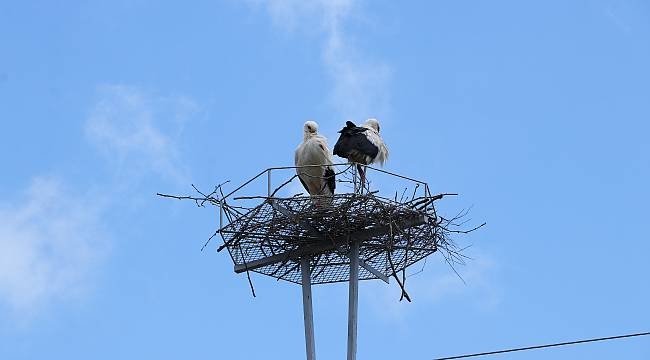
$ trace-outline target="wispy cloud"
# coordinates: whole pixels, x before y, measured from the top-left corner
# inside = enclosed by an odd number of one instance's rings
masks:
[[[144,91],[136,87],[123,85],[104,85],[99,88],[97,97],[85,122],[85,132],[88,139],[104,156],[117,177],[95,185],[102,190],[99,196],[86,188],[70,188],[71,182],[62,178],[34,177],[22,195],[12,201],[0,202],[0,303],[20,318],[28,318],[57,301],[68,301],[83,294],[92,282],[93,273],[100,269],[102,261],[108,254],[112,242],[105,231],[111,227],[105,222],[108,214],[116,209],[116,204],[111,202],[108,194],[119,192],[133,192],[132,183],[123,180],[154,174],[172,181],[186,181],[188,171],[183,164],[179,149],[180,136],[185,122],[199,109],[195,102],[184,96],[163,96]]]
[[[0,303],[7,305],[17,314],[29,316],[41,306],[50,304],[55,299],[67,300],[77,296],[87,288],[89,275],[95,270],[108,251],[108,243],[103,231],[100,219],[102,206],[96,197],[85,196],[77,191],[67,190],[61,181],[53,178],[35,178],[20,199],[10,203],[0,203]]]
[[[632,29],[629,22],[624,21],[622,17],[611,7],[605,7],[603,10],[605,15],[610,19],[615,26],[619,28],[622,32],[627,33],[631,33]]]
[[[469,260],[466,266],[457,266],[456,269],[463,278],[463,281],[444,263],[427,265],[423,271],[407,278],[406,288],[413,299],[414,303],[399,302],[400,291],[396,284],[389,286],[382,284],[375,284],[378,288],[373,290],[377,296],[370,303],[378,315],[399,321],[405,320],[408,314],[420,306],[429,307],[458,299],[471,299],[472,305],[480,309],[492,309],[501,302],[500,288],[496,279],[497,263],[493,258],[485,254],[473,254],[476,260]],[[429,262],[443,260],[435,254],[428,259]],[[416,264],[410,271],[418,271]]]
[[[369,57],[357,46],[353,35],[346,31],[345,25],[352,17],[359,18],[363,16],[360,2],[351,0],[322,0],[312,1],[290,0],[249,0],[249,3],[259,6],[265,5],[275,25],[290,31],[297,29],[304,30],[313,30],[315,27],[322,36],[322,55],[323,63],[331,80],[330,103],[343,118],[360,120],[374,116],[381,117],[389,111],[391,67],[379,60]]]
[[[188,170],[181,161],[178,146],[178,139],[188,118],[198,110],[197,104],[189,98],[181,96],[162,96],[149,93],[133,86],[117,85],[104,85],[99,88],[97,100],[90,113],[85,125],[86,135],[94,145],[100,149],[110,163],[114,165],[120,175],[130,177],[149,171],[173,181],[186,182]]]

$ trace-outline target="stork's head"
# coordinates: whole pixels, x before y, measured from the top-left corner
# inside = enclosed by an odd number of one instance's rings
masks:
[[[304,125],[304,138],[306,139],[317,134],[318,132],[318,125],[316,122],[312,121],[306,121]]]
[[[366,121],[365,126],[374,130],[378,133],[380,132],[380,126],[378,120],[374,118],[370,118]]]

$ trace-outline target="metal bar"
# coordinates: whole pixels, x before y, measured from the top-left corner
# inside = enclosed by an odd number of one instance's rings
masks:
[[[330,164],[319,164],[315,165],[292,166],[278,167],[274,167],[268,168],[262,171],[226,195],[220,200],[224,200],[228,198],[233,194],[247,185],[265,173],[270,170],[280,170],[295,169],[309,167],[319,167],[325,165],[330,165]],[[331,164],[332,166],[345,166],[350,165],[347,163]]]
[[[264,233],[246,233],[245,239],[239,238],[237,240],[268,239],[268,234]],[[296,236],[291,235],[278,235],[273,237],[273,239],[279,240],[283,240],[294,241]],[[315,237],[304,234],[300,236],[302,240],[322,240],[322,237]],[[241,234],[241,231],[223,230],[220,232],[223,234],[232,234],[236,235]]]
[[[350,255],[351,262],[350,267],[349,292],[348,326],[348,337],[347,360],[356,360],[357,342],[357,330],[358,308],[358,294],[359,272],[359,242],[354,240],[351,244]]]
[[[324,165],[337,166],[347,166],[351,164],[355,165],[359,164],[360,165],[365,165],[354,162],[349,163],[324,164],[309,165],[295,166],[273,167],[269,168],[265,170],[279,170],[296,169],[310,167],[319,167]],[[369,168],[381,172],[415,182],[423,184],[426,184],[426,182],[412,178],[401,175],[385,170],[366,165],[368,169]]]
[[[352,163],[336,163],[332,164],[315,164],[309,165],[293,166],[289,166],[271,167],[266,170],[282,170],[295,169],[311,167],[320,167],[324,165],[333,166],[348,166]]]
[[[233,194],[247,185],[265,173],[268,169],[266,169],[244,183],[226,195],[222,197],[221,201],[225,200]]]
[[[267,183],[267,196],[270,197],[271,195],[271,169],[268,170]]]
[[[358,259],[359,263],[359,265],[374,275],[381,280],[388,284],[389,284],[389,280],[388,276],[387,276],[367,263],[361,259]]]
[[[348,241],[348,236],[344,235],[333,239],[332,241],[321,241],[305,245],[297,249],[255,260],[247,263],[246,265],[237,263],[234,267],[234,271],[238,273],[263,267],[279,262],[291,260],[295,260],[304,256],[311,255],[321,252],[333,250]],[[387,225],[382,225],[360,231],[350,234],[351,241],[362,241],[389,233],[391,228]],[[401,221],[396,224],[399,228],[404,229],[425,224],[425,217],[420,215],[415,217]]]
[[[437,251],[437,248],[431,248],[415,247],[407,246],[393,245],[392,244],[391,249],[396,250],[404,250],[408,248],[411,251],[424,251],[433,252]],[[363,246],[367,246],[375,248],[384,249],[385,249],[385,246],[380,244],[366,244]]]
[[[233,194],[247,185],[265,173],[271,170],[280,170],[295,169],[311,167],[319,167],[324,165],[335,166],[348,166],[351,164],[355,165],[358,164],[353,162],[351,163],[322,164],[311,165],[295,166],[273,167],[268,168],[264,170],[235,189],[227,194],[228,195],[223,196],[221,200],[225,200]],[[377,168],[370,166],[366,167],[383,173],[384,173],[422,184],[426,184],[426,182],[415,179]]]
[[[315,341],[314,337],[313,314],[311,286],[310,261],[309,257],[305,256],[300,261],[301,266],[302,284],[303,310],[305,341],[307,360],[315,360]]]
[[[418,183],[425,184],[426,184],[426,182],[412,178],[401,175],[385,170],[377,168],[370,166],[366,166],[366,167],[374,170],[380,172],[388,174],[394,176],[398,177]]]
[[[225,245],[226,243],[222,230],[221,232],[221,229],[223,229],[223,205],[222,203],[219,207],[219,229],[218,231],[221,237]],[[224,246],[219,246],[216,251],[219,252],[223,247]],[[230,254],[230,249],[228,249],[228,250]]]

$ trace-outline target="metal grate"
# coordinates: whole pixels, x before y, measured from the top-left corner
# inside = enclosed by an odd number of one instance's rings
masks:
[[[360,260],[359,278],[364,280],[390,277],[438,250],[450,265],[464,263],[464,257],[450,235],[457,233],[468,233],[484,225],[468,230],[462,230],[464,222],[459,222],[468,212],[462,212],[451,218],[438,217],[434,202],[449,194],[431,195],[427,184],[418,180],[368,166],[367,170],[373,170],[373,180],[385,175],[390,183],[403,190],[390,199],[379,195],[378,191],[370,191],[371,183],[361,185],[355,167],[350,164],[334,164],[343,170],[336,174],[340,191],[349,188],[353,192],[337,194],[330,197],[306,196],[276,197],[277,192],[296,179],[296,167],[278,167],[266,169],[225,195],[222,191],[223,184],[216,186],[211,193],[206,194],[194,188],[201,196],[182,196],[157,194],[163,197],[192,200],[200,207],[210,204],[220,208],[220,227],[208,241],[219,233],[224,243],[218,250],[227,249],[238,273],[252,271],[297,284],[301,284],[300,259],[305,257],[310,259],[311,283],[318,284],[349,281],[350,261],[348,255],[351,240],[360,243]],[[264,178],[266,178],[267,196],[242,196]],[[276,174],[285,171],[295,174],[271,191],[272,173]]]
[[[360,259],[386,276],[390,276],[436,251],[440,242],[447,241],[431,208],[417,209],[413,202],[401,203],[378,197],[373,194],[341,194],[333,196],[329,205],[316,205],[311,197],[269,198],[223,228],[220,232],[236,267],[246,270],[249,265],[263,259],[282,254],[300,253],[310,257],[312,284],[318,284],[348,281],[350,261],[347,256],[351,235],[372,231],[378,235],[360,241]],[[300,285],[301,281],[299,257],[288,255],[280,261],[250,270]],[[379,278],[366,269],[360,268],[360,279],[374,279]],[[414,220],[417,225],[404,227],[405,222]]]

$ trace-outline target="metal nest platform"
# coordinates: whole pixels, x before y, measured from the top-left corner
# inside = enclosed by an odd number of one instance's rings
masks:
[[[403,283],[396,277],[397,273],[439,250],[451,266],[464,263],[461,251],[450,235],[454,233],[465,233],[473,230],[461,230],[459,221],[466,213],[462,212],[451,218],[442,217],[437,214],[434,202],[449,194],[431,195],[428,183],[372,167],[366,167],[367,177],[375,182],[387,182],[397,188],[391,198],[373,189],[374,182],[361,183],[354,164],[336,164],[337,193],[332,197],[311,197],[304,194],[290,195],[297,182],[296,167],[277,167],[266,169],[228,194],[223,193],[223,184],[216,186],[209,195],[193,187],[200,196],[181,196],[157,194],[164,197],[193,200],[200,207],[210,204],[220,208],[219,228],[210,239],[219,234],[224,241],[217,251],[227,249],[234,263],[234,271],[238,273],[250,271],[298,284],[303,282],[300,265],[303,258],[309,259],[311,284],[319,284],[350,281],[350,244],[355,242],[359,243],[359,280],[380,279],[387,282],[391,276],[395,278],[405,294]],[[282,180],[282,184],[272,191],[273,175]],[[266,190],[266,196],[255,195]],[[283,191],[288,196],[279,196]]]
[[[331,200],[331,204],[324,206],[315,206],[311,197],[269,198],[219,231],[235,264],[235,272],[250,270],[279,279],[301,284],[300,257],[310,257],[311,283],[317,284],[349,281],[350,270],[350,242],[359,241],[360,279],[381,279],[386,280],[390,276],[436,251],[441,243],[446,241],[444,231],[439,224],[432,206],[422,206],[422,201],[426,205],[428,198],[401,203],[381,198],[373,194],[352,194],[336,194]]]
[[[361,184],[356,164],[335,164],[337,192],[334,196],[307,196],[291,192],[303,191],[297,183],[296,167],[278,167],[266,169],[227,194],[223,192],[223,183],[207,194],[194,187],[199,196],[157,195],[170,198],[194,201],[197,206],[213,205],[219,207],[219,227],[204,245],[202,249],[219,233],[224,243],[216,251],[227,249],[233,261],[235,273],[246,272],[254,297],[255,293],[249,273],[254,272],[302,285],[306,353],[308,360],[315,360],[315,348],[311,285],[349,281],[348,336],[348,360],[356,360],[358,300],[358,280],[379,279],[388,282],[392,275],[402,290],[401,298],[411,301],[404,287],[406,268],[436,252],[441,253],[448,265],[464,264],[464,257],[450,235],[470,232],[484,225],[463,231],[465,210],[449,218],[438,215],[434,203],[449,194],[432,195],[428,185],[424,182],[376,168],[366,167],[366,178],[374,181]],[[273,176],[278,174],[283,182],[272,191]],[[394,190],[382,193],[379,189],[389,187]],[[402,274],[401,282],[397,272]],[[265,189],[266,196],[260,195]]]

